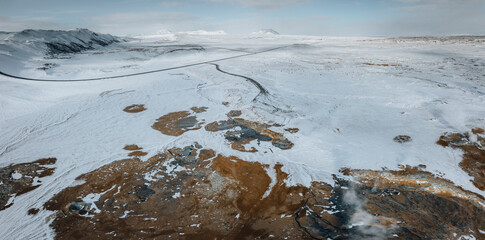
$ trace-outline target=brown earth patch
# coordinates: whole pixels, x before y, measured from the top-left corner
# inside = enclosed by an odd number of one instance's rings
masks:
[[[283,238],[288,237],[292,239],[309,239],[306,233],[301,231],[293,216],[295,212],[304,204],[305,200],[302,196],[310,194],[304,187],[287,187],[284,182],[287,175],[281,171],[281,165],[275,166],[277,181],[270,190],[271,179],[266,172],[268,166],[255,162],[247,162],[237,158],[218,155],[211,149],[200,149],[194,145],[181,148],[173,148],[144,162],[137,159],[126,159],[109,164],[94,171],[80,176],[78,180],[85,180],[84,184],[68,188],[60,192],[45,204],[45,208],[56,212],[56,218],[51,225],[57,233],[56,239],[67,239],[114,238],[144,239],[148,238],[227,239]],[[88,194],[99,194],[99,200],[94,202],[82,201]]]
[[[299,129],[297,128],[287,128],[284,130],[290,133],[295,133],[299,132]]]
[[[226,157],[196,144],[182,148],[172,148],[143,162],[135,158],[114,162],[82,176],[77,179],[86,180],[84,184],[68,188],[60,192],[45,204],[45,208],[56,212],[52,226],[56,232],[56,239],[84,239],[101,238],[142,239],[339,239],[395,238],[400,239],[435,239],[452,238],[452,233],[457,233],[457,237],[471,234],[480,240],[484,237],[478,230],[484,228],[485,212],[478,202],[483,199],[417,168],[407,167],[400,171],[378,171],[343,169],[344,174],[354,177],[355,183],[335,177],[334,187],[325,183],[315,182],[309,187],[285,185],[285,181],[288,177],[279,163],[275,165],[276,178],[273,183],[267,172],[269,166],[256,162],[248,162],[233,156]],[[82,200],[91,194],[99,194],[99,200],[92,202]],[[370,220],[362,224],[356,221],[363,211]],[[437,186],[448,189],[452,194],[430,189]],[[349,193],[354,193],[354,198],[349,197]]]
[[[196,130],[201,128],[201,123],[198,122],[196,116],[193,116],[190,112],[186,111],[181,111],[179,112],[175,112],[167,114],[157,119],[157,120],[152,126],[152,128],[161,132],[166,135],[175,136],[179,136],[188,131],[192,130]]]
[[[478,239],[484,239],[485,235],[479,230],[485,228],[485,201],[483,197],[456,186],[450,181],[439,178],[428,172],[424,171],[419,168],[406,166],[402,171],[389,171],[355,170],[345,169],[344,173],[354,177],[360,184],[354,185],[354,191],[364,196],[365,206],[369,212],[376,216],[382,216],[396,221],[398,228],[394,230],[397,235],[396,239],[457,239],[461,236],[471,235]]]
[[[129,152],[128,156],[138,156],[138,157],[142,156],[146,156],[148,154],[147,152],[139,151],[134,151],[130,153]]]
[[[214,132],[221,131],[225,131],[225,138],[230,141],[233,149],[245,152],[255,152],[257,151],[253,146],[250,150],[246,150],[245,145],[254,140],[261,141],[271,141],[273,146],[277,147],[283,150],[289,149],[294,145],[282,134],[268,129],[271,125],[250,121],[240,118],[236,118],[227,120],[209,123],[204,127],[208,131]]]
[[[205,111],[209,108],[205,107],[192,107],[191,110],[196,113],[198,113],[207,112]]]
[[[144,104],[134,104],[129,106],[128,106],[123,109],[123,111],[130,113],[136,113],[141,112],[146,110],[146,107],[145,109]]]
[[[126,145],[123,149],[130,151],[141,150],[142,148],[134,144],[130,144],[132,145]]]
[[[32,208],[28,210],[28,215],[35,215],[41,210],[37,208],[36,208]]]
[[[239,110],[232,110],[226,114],[228,117],[236,117],[241,116],[242,112]]]
[[[40,159],[34,162],[11,165],[0,169],[0,211],[12,206],[14,203],[12,198],[29,192],[37,188],[41,185],[40,180],[34,181],[37,178],[41,178],[52,175],[54,173],[55,167],[51,167],[56,163],[57,158],[47,158],[43,159]]]
[[[463,156],[463,160],[458,165],[470,176],[474,178],[471,180],[476,187],[481,190],[485,190],[485,138],[480,135],[480,130],[476,129],[472,130],[472,134],[476,134],[476,142],[472,142],[470,139],[470,134],[468,133],[463,134],[459,133],[448,133],[441,136],[437,143],[444,147],[450,147],[460,149],[464,152]]]
[[[471,130],[473,134],[481,134],[485,133],[485,130],[482,128],[475,128]]]

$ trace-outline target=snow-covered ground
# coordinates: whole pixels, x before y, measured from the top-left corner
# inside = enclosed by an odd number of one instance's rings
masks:
[[[15,199],[15,204],[0,213],[0,235],[4,239],[34,239],[54,236],[45,219],[52,213],[44,211],[34,216],[26,215],[29,208],[39,208],[57,192],[76,183],[76,177],[126,156],[125,145],[136,144],[148,152],[146,159],[168,147],[198,143],[217,152],[271,165],[282,162],[284,171],[290,174],[288,184],[308,185],[313,181],[333,182],[331,177],[344,167],[359,169],[397,169],[399,165],[427,165],[427,170],[452,181],[463,188],[485,196],[485,192],[478,189],[470,182],[470,177],[458,166],[462,152],[435,144],[444,132],[469,132],[473,127],[485,127],[485,41],[456,40],[350,38],[295,36],[267,34],[240,36],[216,34],[198,34],[172,34],[130,39],[104,47],[99,46],[77,54],[65,54],[49,57],[36,54],[18,56],[7,36],[0,42],[0,71],[17,76],[48,79],[79,79],[105,77],[197,64],[192,66],[142,75],[86,82],[32,82],[0,76],[0,167],[51,157],[58,158],[54,174],[43,179],[42,186]],[[286,135],[295,146],[288,150],[270,149],[271,143],[261,142],[258,153],[245,153],[231,149],[222,132],[190,131],[178,137],[164,135],[150,127],[156,119],[168,113],[186,110],[195,107],[208,107],[208,111],[196,115],[207,123],[225,119],[228,110],[239,109],[247,120],[283,124],[285,128],[299,128],[300,132]],[[224,71],[252,78],[263,86],[270,94],[258,96],[259,89],[244,79],[217,71],[214,65],[199,63],[226,58],[216,63]],[[136,114],[125,113],[122,109],[133,104],[144,104],[147,110]],[[396,135],[409,135],[413,140],[403,144],[392,141]],[[278,47],[284,48],[263,52]]]

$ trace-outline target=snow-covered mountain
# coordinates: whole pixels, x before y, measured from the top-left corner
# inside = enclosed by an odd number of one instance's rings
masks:
[[[213,31],[199,30],[195,30],[197,31],[191,31],[179,32],[180,34],[197,35],[225,35],[228,34],[224,31],[223,30]]]
[[[28,48],[31,53],[42,52],[51,55],[69,53],[75,53],[96,48],[97,47],[103,47],[116,42],[119,42],[120,38],[107,34],[101,34],[93,32],[87,29],[78,29],[66,31],[56,30],[35,30],[29,29],[20,32],[4,34],[0,47],[4,49],[8,47]]]
[[[279,32],[276,31],[272,29],[261,29],[261,30],[254,32],[252,32],[252,34],[265,35],[263,34],[270,35],[279,35]]]

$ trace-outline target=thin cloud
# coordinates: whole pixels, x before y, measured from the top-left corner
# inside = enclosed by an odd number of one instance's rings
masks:
[[[310,0],[200,0],[203,1],[216,3],[235,4],[240,5],[251,8],[259,10],[267,10],[278,9],[289,6],[294,5],[298,5],[306,3],[312,1]]]
[[[62,26],[56,23],[48,21],[44,21],[49,18],[38,18],[34,19],[34,18],[27,20],[14,20],[7,17],[0,16],[0,31],[8,31],[6,32],[15,31],[21,31],[25,29],[53,29],[66,30],[67,28],[66,26]]]
[[[154,33],[164,29],[182,28],[185,26],[194,24],[200,18],[197,16],[182,12],[140,12],[138,13],[116,13],[90,17],[86,20],[92,22],[93,29],[102,32],[108,32],[121,35]]]

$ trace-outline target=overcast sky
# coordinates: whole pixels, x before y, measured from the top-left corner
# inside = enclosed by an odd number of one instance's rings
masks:
[[[362,0],[358,1],[334,0],[166,0],[0,0],[0,31],[16,31],[28,28],[41,29],[61,29],[88,28],[95,31],[120,35],[152,34],[162,30],[181,31],[204,30],[223,30],[228,33],[241,34],[249,33],[261,29],[271,28],[283,34],[294,34],[336,36],[397,36],[485,34],[485,0]]]

